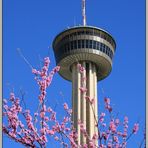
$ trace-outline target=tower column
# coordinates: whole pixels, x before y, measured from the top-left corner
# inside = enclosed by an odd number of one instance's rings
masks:
[[[81,76],[79,71],[77,67],[77,64],[76,63],[72,65],[72,91],[73,89],[72,94],[72,109],[73,111],[72,116],[74,127],[76,130],[78,135],[78,139],[77,144],[80,145],[80,126],[78,126],[78,120],[82,119],[81,118],[81,94],[79,90],[79,89],[81,85]]]
[[[97,133],[96,122],[98,114],[97,113],[97,81],[96,68],[95,64],[90,62],[88,63],[87,64],[85,61],[81,62],[81,66],[85,68],[85,69],[81,74],[78,68],[76,63],[72,65],[72,90],[73,90],[72,94],[72,98],[73,106],[72,104],[73,110],[73,118],[74,126],[78,134],[78,141],[77,143],[82,145],[83,144],[87,143],[87,141],[88,141],[84,135],[80,130],[80,126],[78,124],[78,120],[79,120],[83,123],[84,127],[86,130],[89,137],[92,138],[95,133]],[[87,90],[87,92],[83,91],[85,92],[80,91],[80,87],[88,89]],[[95,142],[96,146],[98,144],[97,139]],[[94,98],[94,103],[91,103],[91,102]],[[87,99],[86,97],[87,95]]]

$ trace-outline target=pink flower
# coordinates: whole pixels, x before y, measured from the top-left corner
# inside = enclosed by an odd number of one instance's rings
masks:
[[[116,125],[119,125],[120,121],[119,119],[116,119],[115,122]]]
[[[102,138],[103,136],[104,140],[107,140],[108,139],[108,135],[104,132],[102,132]]]
[[[3,99],[3,103],[6,104],[7,104],[7,100],[5,99]]]
[[[128,123],[128,117],[126,115],[124,118],[124,122],[127,123]]]
[[[34,113],[34,116],[38,116],[38,113]]]
[[[52,110],[49,106],[47,110],[49,113],[52,112]]]
[[[47,138],[44,134],[42,137],[41,135],[41,139],[45,142],[48,142]]]
[[[122,135],[123,138],[127,137],[127,132],[124,132]]]
[[[13,101],[14,101],[15,97],[14,93],[10,93],[10,100]]]
[[[97,140],[98,138],[98,134],[95,133],[92,138],[93,140]]]
[[[81,64],[77,64],[77,67],[80,73],[82,73],[86,70],[85,69]]]
[[[117,132],[118,137],[119,136],[122,136],[122,133],[121,132]]]
[[[83,148],[88,148],[88,146],[89,145],[85,144],[84,143]]]
[[[41,113],[40,111],[40,117],[43,118],[44,118],[45,114],[46,113],[42,111]]]
[[[57,142],[59,139],[56,135],[54,138]]]
[[[50,61],[49,57],[45,57],[44,60],[44,64],[45,66],[49,66],[50,62]]]
[[[95,148],[95,146],[93,142],[94,141],[89,141],[89,148]]]
[[[113,121],[111,121],[109,127],[112,132],[116,132],[116,126]]]
[[[48,130],[47,133],[50,135],[54,135],[56,133],[52,130]]]
[[[118,137],[117,136],[113,136],[113,140],[117,143],[118,143]]]
[[[106,114],[102,112],[100,115],[100,117],[104,117],[105,115]]]
[[[104,101],[105,103],[109,105],[110,103],[110,99],[109,98],[105,98]]]
[[[135,135],[139,129],[139,124],[135,123],[133,129],[132,133],[133,132]]]
[[[87,88],[83,87],[81,87],[79,88],[82,93],[83,93],[87,92]]]
[[[65,104],[63,105],[65,110],[68,110],[68,106],[67,103],[63,103]]]
[[[91,104],[95,104],[95,99],[93,97],[90,102]]]
[[[60,70],[60,66],[57,66],[53,69],[54,73],[55,73],[59,71]]]
[[[35,74],[37,74],[37,70],[36,69],[32,69],[32,73]]]

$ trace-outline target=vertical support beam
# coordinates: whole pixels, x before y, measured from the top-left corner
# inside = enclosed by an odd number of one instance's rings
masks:
[[[78,126],[78,120],[81,119],[81,104],[80,100],[81,102],[80,98],[81,100],[81,95],[79,90],[81,81],[81,76],[79,70],[77,68],[77,64],[73,64],[72,69],[72,91],[73,89],[72,94],[72,98],[73,106],[72,104],[73,108],[73,113],[72,117],[74,124],[74,126],[78,134],[78,139],[77,144],[80,145],[80,126]]]
[[[95,133],[98,133],[97,127],[96,126],[98,118],[97,98],[97,79],[96,68],[95,64],[90,62],[88,63],[87,64],[84,60],[81,64],[86,70],[81,74],[80,73],[76,63],[72,65],[72,104],[73,112],[72,119],[74,123],[74,126],[78,134],[78,139],[77,144],[80,145],[87,143],[87,141],[86,139],[80,130],[80,125],[79,127],[78,122],[79,118],[84,125],[84,129],[85,128],[90,138],[92,138]],[[95,99],[95,103],[91,105],[89,101],[87,100],[86,102],[86,95],[90,97],[90,99]],[[83,93],[78,89],[81,87],[87,88],[87,92],[85,94],[83,91]],[[96,139],[95,144],[97,147],[98,145],[98,143]],[[84,80],[82,79],[87,78]]]
[[[91,62],[89,62],[88,71],[89,71],[88,74],[88,95],[90,98],[90,99],[94,98],[94,88],[93,81],[94,83],[93,78],[93,68],[92,70],[93,66]],[[90,138],[92,138],[94,133],[94,121],[95,123],[94,116],[94,112],[93,114],[94,109],[94,105],[91,105],[89,102],[89,113],[88,111],[89,118],[88,122],[89,126],[88,125],[89,128],[88,129]]]
[[[97,92],[97,73],[95,63],[93,66],[93,72],[94,78],[93,76],[94,82],[94,107],[95,121],[94,131],[97,135],[98,133],[98,127],[96,126],[98,123],[98,105]],[[96,148],[98,145],[98,141],[95,141]]]
[[[84,126],[84,129],[86,129],[86,98],[85,98],[86,96],[86,92],[82,93],[81,94],[81,120]],[[81,87],[86,88],[86,63],[85,61],[83,62],[82,63],[82,67],[84,67],[85,69],[81,75]],[[86,144],[86,140],[85,136],[81,133],[81,144]]]

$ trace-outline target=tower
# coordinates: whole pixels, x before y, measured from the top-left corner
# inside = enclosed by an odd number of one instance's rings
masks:
[[[58,64],[61,67],[59,73],[63,78],[72,82],[72,106],[73,112],[72,119],[74,123],[74,127],[75,127],[78,133],[78,144],[82,144],[87,143],[86,139],[83,135],[80,130],[80,126],[78,124],[78,120],[80,119],[84,125],[84,127],[91,139],[94,134],[98,132],[96,127],[98,114],[97,86],[97,82],[105,78],[110,74],[112,67],[112,61],[115,51],[116,46],[115,41],[111,35],[103,29],[92,26],[86,25],[85,4],[85,0],[82,0],[82,6],[83,26],[75,26],[65,30],[56,36],[53,42],[53,47],[57,66]],[[77,67],[78,63],[82,65],[85,69],[83,73],[81,74]],[[86,95],[94,99],[94,104],[90,105],[90,103],[86,99]],[[81,92],[80,87],[86,88],[88,90],[85,92]],[[97,141],[95,141],[95,142],[97,146]]]

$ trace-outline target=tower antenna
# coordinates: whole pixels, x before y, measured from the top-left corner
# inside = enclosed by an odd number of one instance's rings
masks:
[[[82,15],[83,21],[83,25],[86,26],[86,10],[85,9],[86,5],[86,1],[84,0],[82,0]]]

